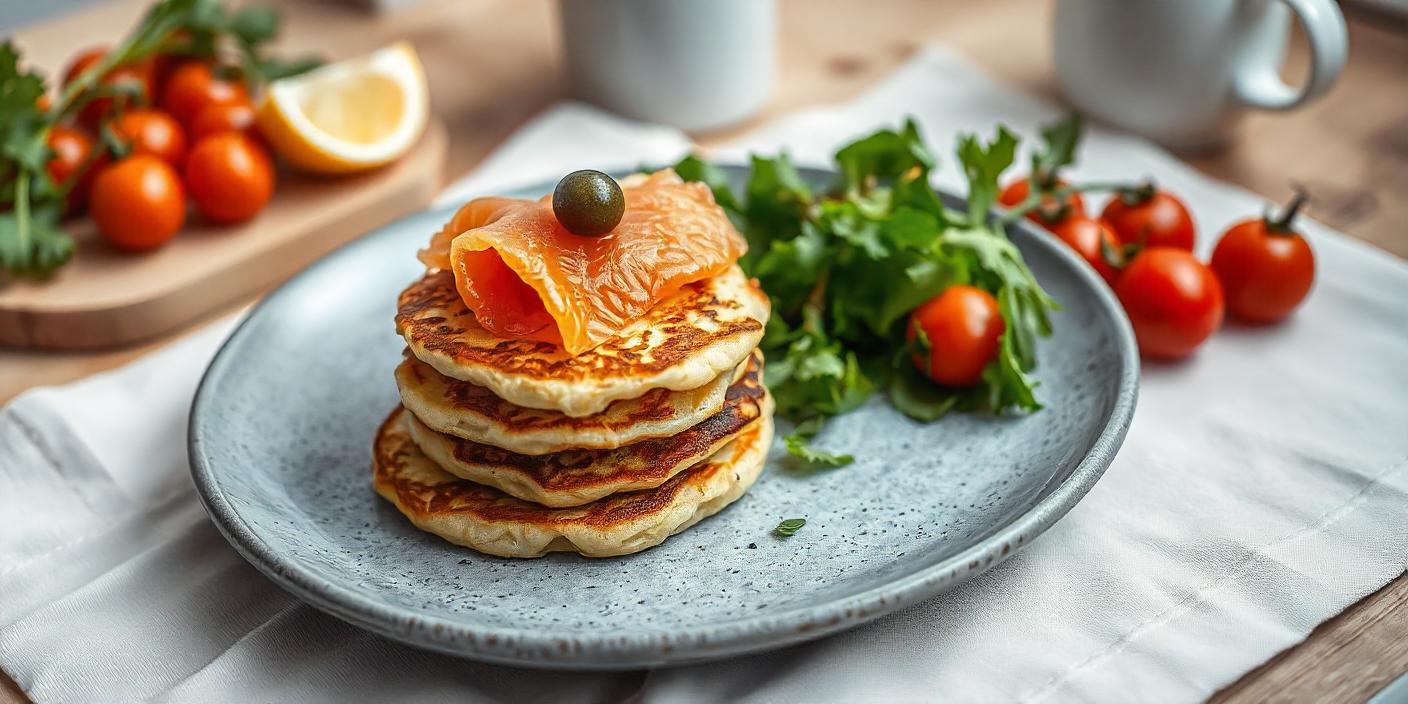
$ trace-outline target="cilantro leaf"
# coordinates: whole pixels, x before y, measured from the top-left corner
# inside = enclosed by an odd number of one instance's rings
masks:
[[[1074,162],[1075,153],[1082,133],[1082,121],[1078,114],[1073,113],[1058,122],[1042,127],[1043,148],[1033,152],[1031,176],[1041,188],[1045,188],[1054,184],[1058,171]]]
[[[936,160],[924,144],[915,121],[908,120],[900,131],[882,130],[848,145],[837,152],[836,161],[842,176],[845,189],[848,193],[860,193],[868,190],[871,185],[893,182],[914,168],[926,173],[934,167]]]
[[[0,158],[32,171],[42,171],[49,157],[47,146],[38,134],[42,118],[36,103],[45,92],[43,79],[36,73],[25,71],[19,66],[19,54],[11,41],[5,40],[0,46]]]
[[[50,180],[45,166],[53,154],[47,143],[46,117],[38,108],[37,101],[44,92],[44,83],[40,75],[20,68],[18,52],[10,41],[0,42],[0,192],[0,199],[7,207],[7,211],[0,215],[0,271],[13,275],[44,276],[68,262],[74,250],[74,241],[58,225],[59,214],[58,187]]]
[[[687,181],[699,181],[710,187],[718,204],[731,214],[742,214],[742,208],[732,190],[727,176],[722,169],[694,154],[689,154],[672,167],[680,177]]]
[[[261,77],[268,82],[302,74],[320,67],[324,64],[323,60],[317,57],[303,57],[298,59],[286,60],[273,57],[258,57],[253,60]]]
[[[71,259],[75,247],[73,239],[57,225],[57,215],[46,212],[36,213],[23,221],[16,212],[0,214],[0,269],[16,274],[43,276],[60,267]]]
[[[788,155],[784,152],[772,158],[753,155],[752,160],[752,173],[745,190],[747,198],[745,212],[751,221],[778,221],[787,223],[800,222],[812,200],[812,191],[792,164]]]
[[[968,199],[968,217],[970,226],[977,226],[986,222],[990,210],[996,202],[999,191],[998,181],[1001,173],[1013,163],[1018,142],[1017,137],[1000,124],[992,142],[985,144],[976,135],[968,134],[960,137],[957,153],[969,186]]]
[[[816,414],[835,415],[855,409],[865,402],[875,390],[873,382],[863,373],[856,352],[843,350],[840,341],[830,341],[822,334],[803,331],[802,335],[790,343],[777,361],[768,361],[765,367],[765,380],[774,396],[779,410],[786,417],[802,417]]]
[[[783,520],[775,527],[774,532],[781,537],[790,537],[796,534],[807,522],[805,518],[792,518]]]
[[[745,200],[742,210],[745,234],[749,243],[749,251],[742,261],[743,268],[751,274],[757,261],[769,250],[772,241],[790,239],[802,234],[802,225],[813,202],[812,192],[791,163],[785,152],[773,158],[753,156],[751,176],[745,187]]]
[[[851,454],[825,452],[811,447],[808,440],[795,434],[790,434],[784,437],[785,446],[789,454],[813,466],[840,467],[854,463],[854,458]]]
[[[229,31],[242,42],[253,45],[273,39],[277,35],[280,18],[278,11],[271,7],[258,5],[241,8],[231,17],[229,23]]]
[[[831,261],[833,254],[822,231],[809,223],[804,223],[801,235],[788,240],[775,240],[770,243],[768,251],[758,258],[753,273],[767,282],[769,292],[782,312],[794,314],[798,312],[808,293],[825,272]]]
[[[789,454],[801,460],[811,467],[839,467],[854,463],[854,458],[851,454],[825,452],[811,447],[809,442],[820,430],[824,423],[824,416],[814,416],[799,423],[793,432],[784,437],[784,444]]]

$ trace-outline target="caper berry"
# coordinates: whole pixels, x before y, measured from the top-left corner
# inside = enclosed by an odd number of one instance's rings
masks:
[[[598,236],[609,232],[621,221],[625,206],[624,194],[614,179],[602,172],[593,170],[578,170],[563,177],[554,190],[552,202],[554,214],[558,220],[568,231],[581,236]]]

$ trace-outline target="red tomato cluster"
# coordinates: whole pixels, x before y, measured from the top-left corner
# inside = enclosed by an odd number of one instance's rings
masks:
[[[274,189],[275,171],[269,151],[255,131],[253,105],[243,82],[205,61],[178,61],[178,57],[161,55],[133,65],[115,67],[97,81],[99,86],[127,86],[131,93],[93,99],[79,110],[73,124],[56,126],[47,139],[54,153],[47,170],[56,187],[67,189],[69,210],[87,207],[102,237],[118,247],[135,251],[155,249],[172,238],[185,223],[188,196],[201,216],[212,222],[235,223],[253,218],[267,203]],[[96,47],[77,55],[64,75],[66,87],[103,59],[106,50]],[[98,135],[109,134],[119,145],[110,151]]]
[[[1314,280],[1314,257],[1304,238],[1293,229],[1293,218],[1306,200],[1300,193],[1282,216],[1248,219],[1230,227],[1217,242],[1209,267],[1192,254],[1196,238],[1195,223],[1185,204],[1175,195],[1148,185],[1120,191],[1095,219],[1087,215],[1077,193],[1068,192],[1059,201],[1055,195],[1043,195],[1040,206],[1026,214],[1076,251],[1112,287],[1128,315],[1142,353],[1153,358],[1175,359],[1189,356],[1220,327],[1226,312],[1251,323],[1277,322],[1291,313],[1307,295]],[[1008,184],[999,201],[1010,207],[1026,201],[1030,188],[1027,178]],[[1059,179],[1044,190],[1066,187]]]

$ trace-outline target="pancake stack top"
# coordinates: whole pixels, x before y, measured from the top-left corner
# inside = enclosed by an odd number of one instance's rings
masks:
[[[373,447],[373,486],[421,529],[488,554],[531,558],[553,551],[575,551],[588,556],[622,555],[650,548],[737,500],[759,476],[772,439],[772,401],[762,383],[762,354],[756,349],[769,314],[768,297],[731,262],[666,294],[589,349],[573,354],[542,335],[507,336],[489,331],[469,304],[451,269],[434,268],[400,294],[395,326],[408,345],[395,375],[402,402],[379,429]],[[617,266],[638,267],[644,263],[619,256],[632,243],[630,228],[618,227],[589,255]],[[714,203],[669,174],[668,186]],[[633,293],[585,291],[584,301]],[[566,269],[580,253],[558,245]],[[608,271],[581,286],[621,280]],[[462,228],[463,214],[477,207],[477,200],[465,206],[450,225]],[[650,236],[658,238],[662,215],[655,213]],[[627,187],[627,214],[637,204]],[[499,251],[507,262],[515,253]]]

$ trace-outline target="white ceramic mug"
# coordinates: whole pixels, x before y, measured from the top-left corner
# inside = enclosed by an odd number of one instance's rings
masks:
[[[1219,145],[1245,107],[1289,111],[1325,93],[1340,73],[1347,55],[1347,35],[1343,15],[1332,0],[1057,0],[1054,41],[1056,72],[1066,97],[1077,110],[1176,148],[1200,148]],[[1288,37],[1291,11],[1304,26],[1312,54],[1310,77],[1304,85],[1295,89],[1278,76]]]
[[[625,116],[691,130],[706,130],[734,124],[756,113],[770,96],[775,82],[777,20],[774,0],[562,0],[559,4],[567,89],[577,97],[599,104]]]

